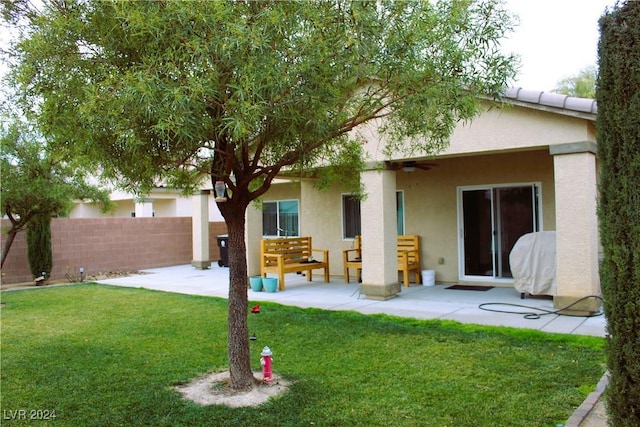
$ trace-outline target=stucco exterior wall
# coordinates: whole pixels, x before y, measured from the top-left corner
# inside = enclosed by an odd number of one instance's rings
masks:
[[[472,121],[458,123],[451,136],[448,147],[442,152],[437,154],[438,158],[482,153],[486,154],[491,153],[541,149],[546,148],[551,145],[584,141],[595,141],[595,127],[582,118],[556,114],[550,112],[510,105],[491,108],[489,103],[485,103],[486,110]],[[373,161],[383,161],[387,159],[383,153],[384,143],[377,132],[377,123],[371,123],[357,130],[357,135],[366,142],[363,147],[369,159]],[[392,157],[401,159],[411,157],[403,153],[397,153]],[[420,152],[414,155],[421,156]]]
[[[496,108],[485,112],[471,122],[459,123],[452,135],[449,147],[441,154],[444,156],[483,152],[508,151],[537,148],[545,148],[552,145],[578,141],[585,141],[593,138],[588,127],[583,119],[558,115],[543,111],[507,106],[502,108]]]
[[[118,199],[114,200],[116,207],[113,213],[104,214],[100,211],[99,206],[86,202],[82,202],[76,203],[68,218],[124,218],[131,217],[131,212],[135,212],[136,206],[133,199]],[[191,197],[173,196],[165,196],[163,197],[151,197],[152,209],[156,217],[191,217],[193,214],[193,202]],[[209,221],[212,222],[224,221],[218,209],[213,196],[209,199]]]
[[[435,270],[437,281],[458,281],[458,255],[457,188],[463,186],[539,183],[542,209],[542,229],[555,231],[555,207],[553,159],[547,148],[534,151],[518,152],[439,159],[433,161],[439,165],[427,171],[417,170],[411,173],[398,171],[396,177],[396,189],[404,191],[405,209],[405,234],[417,234],[421,236],[423,269]],[[328,192],[320,192],[313,189],[310,181],[299,184],[275,184],[265,197],[266,200],[300,199],[301,235],[312,235],[315,247],[330,249],[331,275],[342,276],[342,251],[352,247],[353,241],[342,239],[342,215],[341,198],[344,191],[337,187]],[[376,212],[362,212],[363,221],[373,218]],[[439,258],[444,259],[442,264],[438,263]]]
[[[113,200],[115,207],[112,213],[103,214],[100,210],[99,206],[89,203],[84,202],[82,203],[77,203],[69,215],[69,218],[124,218],[131,217],[131,213],[135,211],[135,205],[132,199],[130,200]]]
[[[400,154],[391,158],[398,162],[406,159],[426,161],[438,165],[427,171],[417,169],[409,174],[399,169],[396,173],[396,188],[404,192],[405,234],[419,234],[422,238],[422,269],[436,270],[436,281],[455,282],[460,280],[460,259],[459,189],[466,187],[487,187],[535,184],[539,186],[540,218],[540,230],[557,230],[556,212],[561,206],[556,204],[556,190],[554,156],[556,147],[595,143],[595,126],[591,118],[560,111],[530,108],[515,105],[487,110],[472,122],[459,123],[452,135],[447,149],[435,156]],[[271,200],[290,198],[300,198],[301,234],[314,236],[314,246],[330,249],[331,275],[342,275],[342,250],[352,247],[352,241],[342,239],[342,220],[341,197],[344,191],[337,187],[326,193],[314,191],[310,183],[303,183],[297,191],[298,196],[291,195],[292,186],[287,190],[274,186],[267,196]],[[376,135],[376,124],[373,123],[354,132],[364,143],[367,160],[373,163],[389,159],[383,154],[384,142]],[[376,217],[379,213],[362,210],[363,223]],[[559,195],[570,205],[573,194],[569,189],[568,194]],[[389,206],[394,204],[394,197],[387,195]],[[570,179],[579,181],[583,175],[577,174]],[[598,272],[589,266],[594,278]],[[573,242],[566,241],[562,245],[572,246]],[[562,264],[567,261],[565,257],[557,261]],[[597,226],[592,231],[597,239]]]
[[[596,156],[590,152],[577,152],[573,153],[559,154],[554,157],[556,182],[556,191],[558,195],[557,259],[558,263],[556,276],[558,284],[558,295],[577,298],[586,295],[600,294],[600,287],[598,263],[599,243],[597,212],[597,200],[595,196],[597,189],[596,166]],[[570,301],[554,299],[554,303],[557,308],[565,307]],[[575,176],[581,176],[582,180],[576,180]]]
[[[301,189],[301,234],[312,236],[313,240],[313,247],[321,249],[329,249],[330,267],[331,274],[341,274],[342,268],[342,257],[341,248],[345,246],[342,239],[342,227],[341,214],[342,210],[341,201],[341,194],[338,188],[331,191],[325,192],[314,190],[312,182],[303,182]]]
[[[396,172],[387,170],[383,171],[372,171],[363,172],[361,179],[367,197],[361,201],[362,216],[362,283],[360,287],[360,293],[370,299],[385,300],[393,297],[400,292],[400,285],[398,280],[397,245],[397,223],[396,194]]]
[[[102,215],[98,206],[88,203],[79,203],[74,206],[73,210],[69,213],[69,218],[96,218]]]
[[[135,211],[135,203],[131,200],[120,200],[116,202],[116,208],[112,216],[115,217],[120,217],[122,218],[127,217],[131,217],[131,213]]]
[[[547,230],[555,230],[555,201],[553,177],[553,159],[546,149],[529,152],[522,152],[443,159],[437,159],[437,166],[427,171],[417,170],[411,173],[398,172],[397,188],[405,193],[405,234],[417,234],[421,236],[423,269],[435,270],[437,281],[453,282],[458,280],[458,187],[489,185],[532,183],[540,183],[540,191],[542,210],[542,229]]]
[[[155,217],[166,217],[177,216],[176,214],[177,212],[176,207],[178,203],[182,199],[153,199],[152,202],[153,212]]]

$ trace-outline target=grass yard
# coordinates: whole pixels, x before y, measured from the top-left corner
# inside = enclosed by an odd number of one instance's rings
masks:
[[[385,316],[295,308],[263,303],[260,314],[249,314],[250,329],[259,339],[252,342],[252,367],[258,372],[261,348],[267,345],[274,351],[274,372],[294,382],[288,393],[259,407],[233,409],[221,406],[202,407],[183,400],[171,387],[210,372],[227,370],[226,328],[227,300],[90,284],[2,292],[1,361],[1,425],[117,426],[495,426],[552,426],[565,421],[595,387],[604,372],[603,338],[547,334],[535,331],[465,325],[452,322],[412,320]],[[55,414],[55,420],[29,420]]]

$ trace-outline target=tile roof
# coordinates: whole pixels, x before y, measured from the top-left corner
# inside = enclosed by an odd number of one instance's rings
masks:
[[[592,115],[597,115],[597,103],[595,99],[578,98],[556,93],[531,90],[513,87],[508,89],[505,98],[510,100],[517,101],[521,103],[530,104],[534,108],[539,108],[550,107],[553,109],[560,109],[569,112],[586,113]]]

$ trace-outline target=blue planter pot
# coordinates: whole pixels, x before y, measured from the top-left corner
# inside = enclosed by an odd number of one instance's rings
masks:
[[[278,279],[276,278],[263,278],[263,284],[266,291],[266,292],[270,292],[272,293],[277,292],[278,286]]]
[[[250,278],[249,276],[249,281],[251,289],[255,292],[261,292],[263,287],[263,280],[261,276],[251,276]]]

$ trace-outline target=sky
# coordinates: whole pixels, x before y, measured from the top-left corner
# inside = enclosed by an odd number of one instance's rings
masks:
[[[502,45],[505,52],[513,52],[521,57],[521,66],[518,76],[511,86],[547,92],[553,90],[561,79],[577,75],[581,70],[590,65],[597,65],[597,47],[599,39],[598,20],[607,7],[612,8],[615,4],[615,0],[506,0],[506,9],[513,12],[519,17],[519,23],[509,39],[504,40]]]

